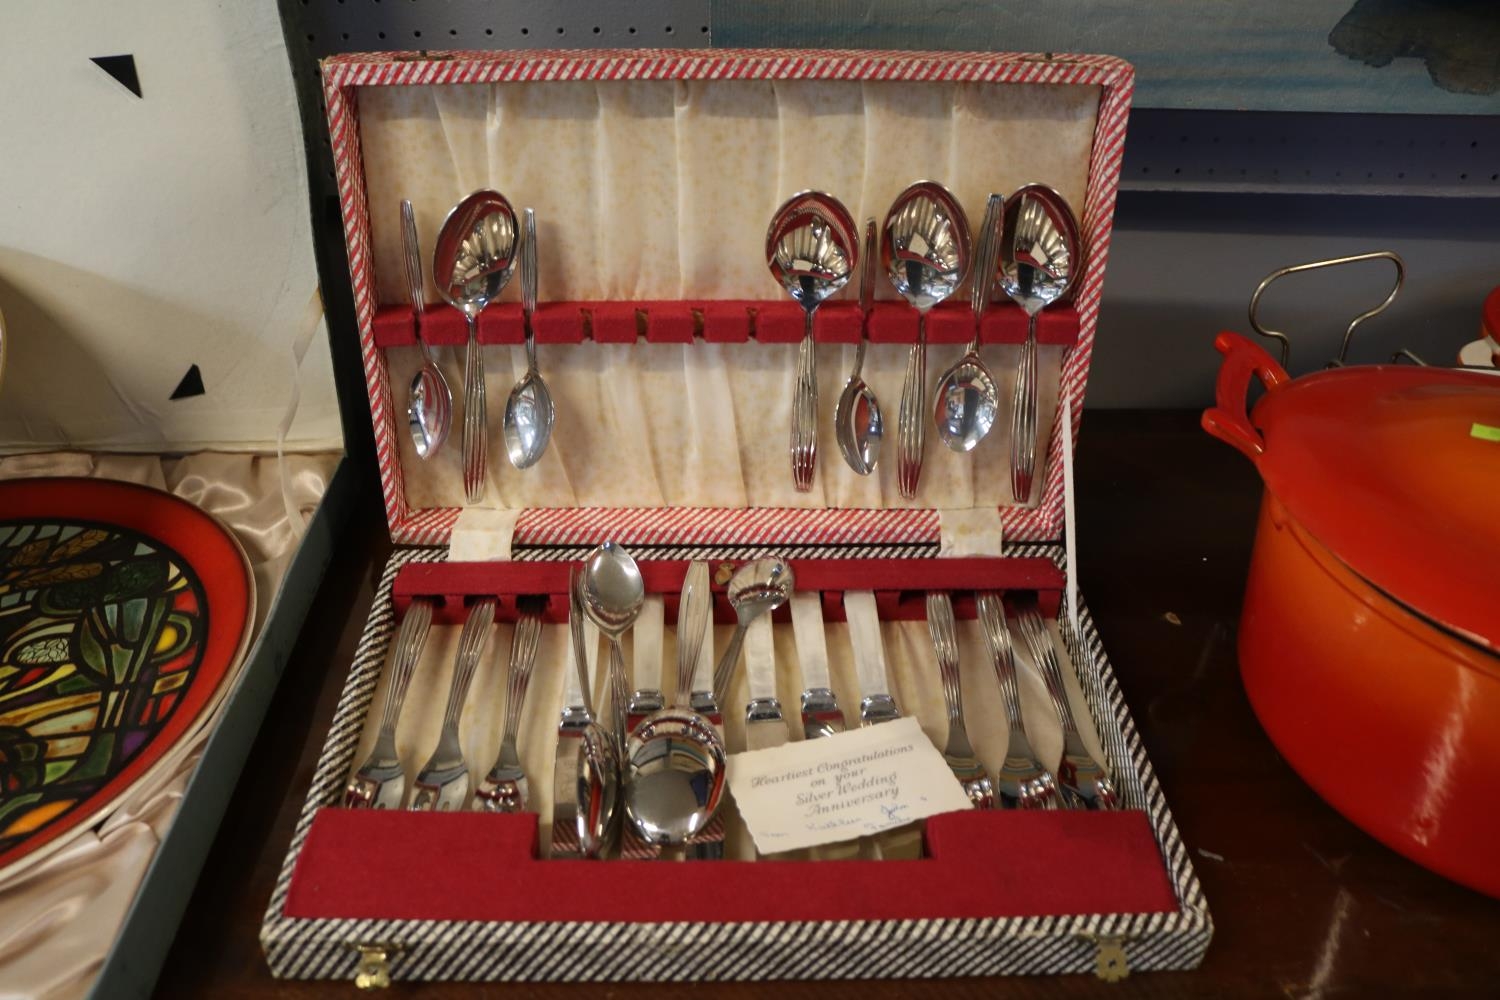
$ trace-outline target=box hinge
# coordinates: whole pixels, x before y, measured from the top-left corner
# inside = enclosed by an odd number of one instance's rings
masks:
[[[360,955],[354,978],[355,986],[361,990],[384,989],[390,987],[390,962],[402,949],[401,945],[390,942],[379,942],[375,943],[355,943],[351,945]]]
[[[1118,934],[1100,934],[1089,933],[1080,935],[1095,945],[1095,973],[1098,978],[1107,982],[1117,982],[1127,977],[1130,973],[1125,946],[1129,939],[1128,935]]]

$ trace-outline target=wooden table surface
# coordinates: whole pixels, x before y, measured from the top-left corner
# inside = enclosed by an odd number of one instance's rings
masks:
[[[1086,976],[1017,979],[776,984],[777,1000],[854,998],[1108,995],[1123,998],[1152,996],[1497,995],[1500,991],[1500,903],[1435,877],[1378,844],[1339,816],[1301,783],[1262,734],[1239,683],[1234,650],[1240,601],[1260,488],[1249,463],[1198,429],[1196,413],[1099,412],[1084,417],[1078,464],[1080,582],[1208,899],[1216,930],[1203,967],[1193,972],[1136,974],[1114,985]],[[353,993],[351,984],[277,981],[268,975],[258,941],[259,927],[390,544],[374,496],[349,530],[316,602],[228,811],[159,982],[159,996],[304,997]],[[395,985],[391,996],[764,997],[765,984]]]

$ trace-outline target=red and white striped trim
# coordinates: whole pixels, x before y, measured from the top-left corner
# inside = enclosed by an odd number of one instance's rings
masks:
[[[1073,408],[1074,441],[1062,441],[1061,421],[1054,421],[1043,492],[1038,509],[1000,508],[1002,530],[1008,541],[1045,541],[1060,538],[1063,527],[1062,447],[1074,447],[1097,320],[1134,77],[1131,65],[1111,56],[931,52],[776,50],[593,50],[589,51],[392,53],[335,56],[322,62],[324,89],[383,494],[393,540],[396,544],[445,545],[458,515],[457,508],[412,509],[407,504],[396,436],[398,428],[385,358],[373,341],[373,269],[356,108],[358,87],[541,81],[635,79],[824,79],[927,80],[1099,86],[1101,95],[1081,222],[1085,273],[1074,295],[1080,318],[1079,338],[1062,369],[1062,387]],[[708,544],[726,541],[728,531],[745,543],[818,544],[937,540],[935,511],[805,510],[732,510],[676,508],[657,511],[583,509],[527,511],[518,522],[517,541],[527,544],[564,543],[586,532],[653,544]]]

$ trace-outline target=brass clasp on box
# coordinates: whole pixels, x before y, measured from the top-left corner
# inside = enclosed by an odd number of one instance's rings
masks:
[[[1106,982],[1117,982],[1127,977],[1130,973],[1125,947],[1128,938],[1124,935],[1116,934],[1085,934],[1081,935],[1095,945],[1096,957],[1095,975]]]
[[[389,942],[383,943],[355,943],[350,946],[358,951],[360,956],[354,979],[355,986],[361,990],[387,989],[391,983],[389,963],[402,949],[401,945]]]

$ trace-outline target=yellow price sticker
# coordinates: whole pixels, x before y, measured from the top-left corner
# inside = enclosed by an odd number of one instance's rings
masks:
[[[1476,422],[1471,425],[1471,437],[1494,442],[1500,442],[1500,427],[1483,424]]]

